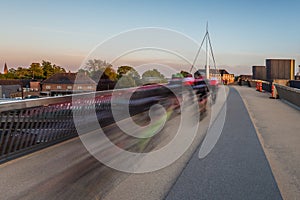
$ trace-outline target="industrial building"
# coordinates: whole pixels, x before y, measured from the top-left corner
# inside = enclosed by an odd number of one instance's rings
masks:
[[[252,66],[252,79],[259,80],[266,80],[266,67],[264,66]]]
[[[266,80],[271,81],[277,79],[294,80],[295,70],[295,60],[293,59],[266,59]]]

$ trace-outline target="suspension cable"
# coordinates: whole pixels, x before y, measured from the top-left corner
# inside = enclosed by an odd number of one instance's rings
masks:
[[[210,46],[210,49],[212,56],[214,64],[214,68],[216,69],[216,63],[215,58],[213,52],[213,50],[210,38],[209,33],[208,34],[208,38]]]
[[[207,38],[208,32],[209,31],[207,31],[202,41],[200,46],[194,59],[193,63],[191,67],[190,72],[191,74],[191,72],[194,67],[196,62],[201,50],[204,43],[206,36]]]

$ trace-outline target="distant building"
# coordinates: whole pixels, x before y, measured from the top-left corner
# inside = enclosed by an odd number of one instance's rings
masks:
[[[225,84],[229,84],[234,83],[234,74],[230,74],[227,70],[223,69],[210,69],[210,77],[214,77],[219,79],[218,80],[223,82]],[[206,72],[205,69],[199,69],[199,71],[198,69],[196,73],[195,71],[195,74],[200,74],[204,77]]]
[[[96,89],[97,83],[84,73],[72,73],[68,72],[70,73],[59,73],[52,76],[45,80],[41,83],[42,87],[42,91],[41,94],[48,95],[48,96],[65,95],[67,94],[78,93],[96,91]]]
[[[21,91],[21,86],[19,85],[0,85],[0,98],[11,98],[13,94]]]
[[[252,79],[259,80],[266,80],[266,67],[264,66],[252,66]]]
[[[20,85],[20,87],[25,88],[30,88],[30,81],[33,81],[29,79],[0,79],[0,85]]]
[[[204,69],[199,69],[194,73],[194,77],[203,77],[204,79],[206,72],[206,70]],[[219,75],[219,74],[218,70],[214,69],[210,69],[210,76],[214,76]]]
[[[41,90],[41,86],[40,81],[30,81],[30,89],[34,91],[36,91],[36,92]]]
[[[295,76],[295,80],[300,80],[300,66],[299,64],[298,72]]]
[[[281,79],[290,80],[294,80],[295,68],[295,60],[291,59],[266,59],[266,78],[268,81],[272,81],[275,79]]]
[[[6,62],[4,65],[4,74],[7,74],[8,72],[8,68]]]
[[[3,98],[12,98],[21,97],[25,98],[28,96],[38,96],[39,94],[40,88],[39,81],[28,79],[3,79],[5,80],[0,79],[0,88],[1,86],[0,97]]]
[[[219,72],[221,76],[221,80],[222,80],[224,84],[229,84],[234,83],[234,74],[231,74],[226,71],[228,70],[223,69],[219,69]]]
[[[210,73],[210,77],[215,77],[219,79],[220,81],[221,79],[221,75],[219,70],[217,69],[211,69],[211,67],[209,71]],[[204,69],[201,69],[197,70],[194,74],[194,76],[199,76],[206,77],[206,70]]]

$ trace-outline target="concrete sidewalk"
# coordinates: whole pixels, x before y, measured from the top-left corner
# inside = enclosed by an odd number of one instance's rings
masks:
[[[270,99],[270,93],[261,93],[254,90],[256,89],[245,87],[235,86],[241,95],[256,128],[258,136],[265,152],[280,190],[284,199],[300,199],[300,123],[300,111],[286,104],[278,99]]]

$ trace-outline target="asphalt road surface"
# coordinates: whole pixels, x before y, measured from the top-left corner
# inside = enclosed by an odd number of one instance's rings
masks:
[[[198,153],[199,149],[194,153],[191,159],[176,181],[166,198],[167,200],[198,199],[257,199],[270,199],[274,200],[282,198],[276,183],[270,167],[257,136],[256,132],[242,99],[236,89],[230,88],[227,104],[227,112],[225,124],[222,134],[218,142],[210,154],[203,159],[198,159]]]

